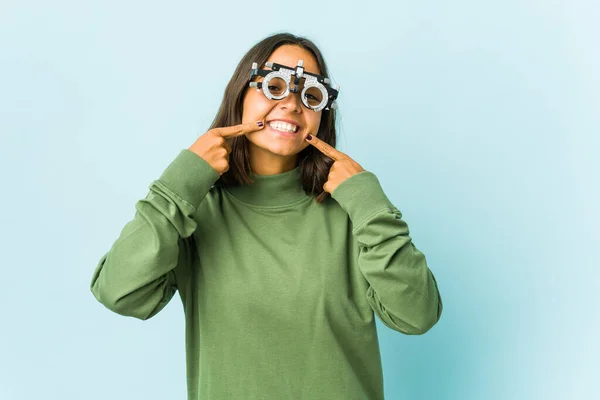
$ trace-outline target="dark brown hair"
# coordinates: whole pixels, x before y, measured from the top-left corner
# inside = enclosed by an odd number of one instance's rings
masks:
[[[242,123],[243,102],[244,96],[249,87],[252,62],[257,62],[259,66],[264,65],[273,52],[278,48],[284,45],[296,45],[306,50],[314,56],[322,76],[329,77],[328,70],[323,56],[315,44],[307,38],[301,37],[288,33],[279,33],[268,37],[255,44],[241,59],[225,89],[221,105],[209,129],[236,125]],[[313,146],[309,145],[298,154],[298,164],[300,168],[302,185],[305,192],[316,196],[316,201],[322,203],[331,195],[323,190],[333,160],[326,156]],[[231,139],[230,168],[216,181],[215,186],[235,186],[253,183],[250,177],[249,142],[245,135]],[[323,110],[317,136],[332,147],[336,147],[335,109]]]

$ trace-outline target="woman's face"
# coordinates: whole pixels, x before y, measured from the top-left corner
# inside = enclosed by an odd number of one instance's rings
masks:
[[[305,107],[301,102],[300,95],[303,87],[300,83],[297,94],[290,92],[288,96],[281,100],[270,100],[265,97],[262,90],[258,91],[254,88],[248,88],[244,94],[242,119],[242,123],[264,120],[266,125],[264,129],[245,135],[250,142],[251,154],[268,152],[270,158],[278,156],[294,156],[310,144],[304,140],[309,133],[316,136],[320,123],[322,111],[316,112]],[[297,65],[299,60],[303,60],[305,72],[320,74],[317,63],[312,54],[298,46],[292,45],[284,45],[275,50],[267,61],[284,65],[293,68]],[[285,121],[298,127],[295,133],[281,132],[281,129],[290,128],[275,121]],[[263,77],[258,77],[255,81],[261,81]],[[270,69],[263,66],[258,66],[263,69]]]

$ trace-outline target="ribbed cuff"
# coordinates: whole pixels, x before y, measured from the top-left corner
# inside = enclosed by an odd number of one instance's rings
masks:
[[[166,169],[158,180],[158,181],[184,200],[197,208],[211,188],[220,176],[217,171],[212,168],[208,162],[193,152],[188,149],[184,149],[179,154]]]
[[[384,192],[378,179],[375,174],[369,171],[363,171],[348,178],[338,185],[331,195],[348,214],[356,230],[359,227],[368,219],[378,212],[395,208]]]

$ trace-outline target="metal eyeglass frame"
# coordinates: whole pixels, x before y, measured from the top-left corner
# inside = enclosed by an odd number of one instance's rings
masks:
[[[297,93],[300,80],[304,78],[304,87],[301,93],[301,100],[304,106],[317,112],[323,110],[337,109],[337,104],[335,101],[339,93],[339,84],[332,88],[330,79],[324,76],[311,73],[304,71],[303,60],[299,60],[298,65],[294,68],[279,64],[270,62],[265,63],[265,67],[272,68],[269,70],[259,69],[256,61],[252,65],[250,80],[257,76],[261,76],[264,78],[262,82],[250,82],[249,87],[256,87],[259,92],[262,89],[264,95],[269,99],[280,100],[288,96],[290,92]],[[286,90],[279,96],[273,95],[268,88],[268,83],[275,78],[281,78],[286,84]],[[308,89],[315,88],[321,92],[322,96],[321,102],[316,106],[310,106],[307,101],[305,94]],[[290,88],[290,83],[294,75],[294,88]]]

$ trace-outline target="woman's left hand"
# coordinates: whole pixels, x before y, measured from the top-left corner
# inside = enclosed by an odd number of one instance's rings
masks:
[[[337,187],[341,183],[350,177],[359,173],[365,171],[362,166],[345,154],[313,135],[311,139],[306,138],[305,140],[334,161],[330,169],[327,182],[323,186],[324,191],[331,194]]]

